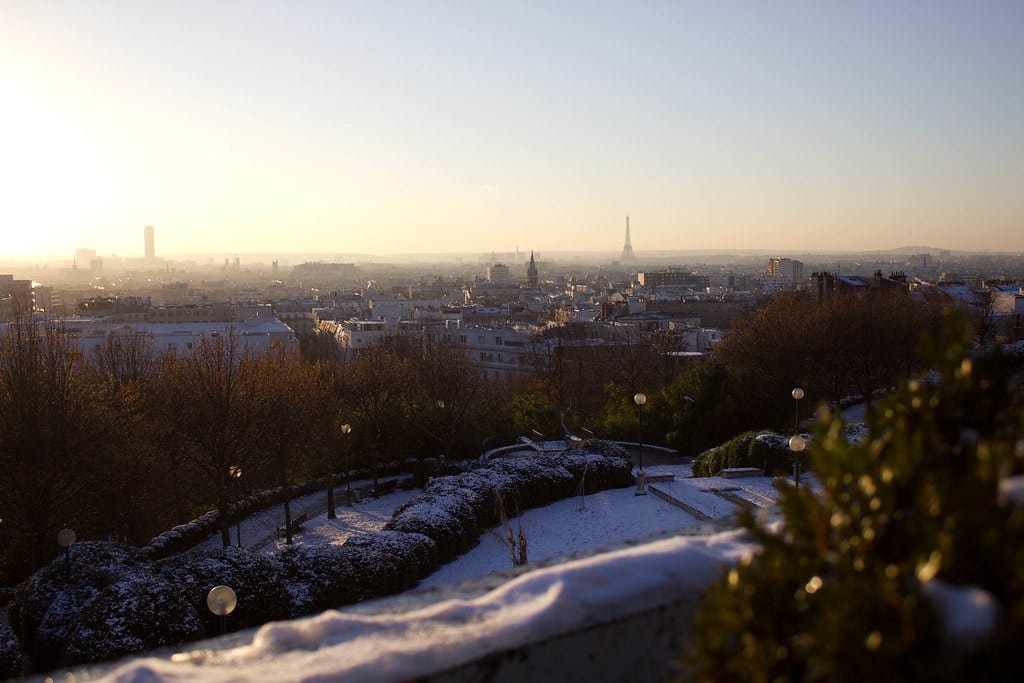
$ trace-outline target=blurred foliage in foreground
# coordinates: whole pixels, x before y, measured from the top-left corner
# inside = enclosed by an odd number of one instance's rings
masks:
[[[781,497],[782,523],[773,525],[745,513],[743,521],[762,550],[726,573],[707,593],[685,657],[692,679],[721,681],[1024,680],[1024,526],[1024,505],[1000,494],[1000,483],[1024,472],[1024,411],[1018,367],[997,352],[968,356],[969,331],[963,321],[951,320],[947,330],[925,346],[925,354],[935,371],[928,381],[913,381],[875,407],[867,419],[871,437],[853,445],[845,442],[840,417],[823,415],[810,452],[811,466],[823,485],[819,492],[787,485]]]

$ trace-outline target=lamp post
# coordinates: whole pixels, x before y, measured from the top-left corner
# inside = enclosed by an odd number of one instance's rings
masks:
[[[227,634],[227,618],[229,614],[233,612],[237,605],[237,597],[235,591],[229,587],[222,584],[211,589],[207,596],[207,605],[210,611],[215,615],[221,617],[223,634]]]
[[[68,528],[65,528],[57,533],[57,543],[64,551],[66,569],[66,573],[69,578],[70,575],[70,548],[76,541],[76,535],[74,531]]]
[[[645,486],[646,476],[643,469],[642,422],[642,414],[643,406],[646,402],[647,398],[644,393],[639,392],[634,395],[633,399],[638,409],[638,463],[637,488],[634,495],[645,495],[647,492]]]
[[[789,438],[789,447],[794,454],[794,474],[795,486],[799,489],[801,468],[800,459],[800,454],[806,449],[806,441],[801,435],[797,434]]]
[[[442,428],[444,433],[443,440],[443,453],[440,455],[442,460],[447,457],[449,449],[449,439],[451,428],[447,423],[448,422],[445,412],[446,404],[443,399],[439,399],[435,402],[438,409],[439,409],[442,420],[445,424]]]
[[[351,478],[350,469],[348,466],[348,460],[346,457],[345,462],[346,500],[346,505],[351,506],[352,504],[352,494],[350,482]],[[352,429],[351,425],[349,423],[345,423],[340,426],[340,431],[343,436],[343,440],[346,445],[342,448],[348,448],[347,441],[347,435],[351,433]]]
[[[240,523],[241,518],[240,499],[240,479],[242,475],[242,468],[239,466],[230,466],[229,473],[235,482],[236,500],[236,529],[237,547],[241,548]]]
[[[804,391],[801,387],[792,388],[791,395],[795,402],[795,432],[799,431],[799,401],[805,396]]]

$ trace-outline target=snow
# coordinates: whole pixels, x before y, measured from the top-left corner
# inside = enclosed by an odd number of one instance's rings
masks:
[[[1019,475],[1002,479],[999,483],[999,496],[1001,501],[1009,501],[1013,506],[1024,507],[1024,475]]]
[[[337,520],[328,520],[326,516],[326,491],[319,491],[293,499],[290,506],[293,518],[304,512],[309,515],[309,519],[294,536],[295,543],[327,544],[332,543],[340,544],[353,534],[379,531],[390,518],[396,507],[415,497],[418,491],[399,491],[374,499],[366,499],[349,507],[344,505],[346,485],[340,482],[335,488]],[[283,504],[277,504],[241,520],[242,543],[245,547],[272,552],[278,551],[283,542],[277,540],[277,529],[284,526]],[[195,546],[199,549],[214,550],[223,547],[219,534],[215,534]],[[352,481],[352,488],[364,487],[371,481]],[[236,525],[230,525],[232,543],[237,543]]]
[[[923,591],[937,608],[941,616],[947,638],[961,642],[979,642],[989,636],[994,629],[999,616],[999,606],[992,594],[976,586],[955,586],[939,580],[930,580],[923,585]]]
[[[676,537],[530,572],[478,598],[447,600],[412,612],[371,615],[330,611],[313,618],[265,625],[257,631],[250,642],[219,652],[204,650],[178,655],[168,660],[150,658],[133,661],[98,679],[126,683],[185,680],[208,681],[250,680],[273,681],[294,680],[300,670],[304,679],[379,682],[415,679],[477,659],[499,649],[514,648],[586,626],[603,623],[693,595],[719,577],[723,563],[733,563],[755,550],[740,531],[732,531],[708,537]]]
[[[384,526],[391,518],[396,508],[412,500],[419,492],[418,490],[393,492],[376,499],[365,499],[349,507],[341,505],[336,506],[337,519],[328,519],[326,511],[315,517],[311,517],[293,537],[293,545],[342,545],[349,537],[382,530]],[[286,546],[284,538],[265,546],[264,551],[277,552]],[[321,503],[324,496],[321,492]]]
[[[678,530],[695,525],[697,520],[682,510],[653,496],[635,496],[633,487],[612,489],[589,495],[583,499],[581,510],[579,497],[562,500],[541,508],[527,511],[519,517],[528,539],[528,558],[532,562],[613,547],[626,541]],[[445,565],[420,583],[420,587],[434,587],[484,576],[492,572],[511,569],[511,553],[503,541],[504,529],[498,526],[481,535],[480,545]],[[682,473],[689,474],[689,465],[650,468],[647,473]],[[512,520],[513,530],[518,531],[517,521]]]
[[[529,565],[514,567],[500,527],[483,531],[479,544],[442,567],[409,592],[380,603],[362,603],[296,621],[275,623],[196,646],[192,651],[101,667],[89,673],[94,680],[149,681],[294,680],[299,670],[303,677],[347,681],[391,681],[422,677],[503,650],[594,625],[684,598],[692,598],[720,575],[721,566],[755,550],[739,530],[711,535],[723,526],[710,527],[682,509],[654,495],[636,496],[632,486],[574,497],[529,510],[512,523],[514,530],[521,521],[528,536]],[[386,532],[378,533],[397,509],[407,510],[417,491],[397,491],[382,498],[337,508],[338,520],[327,520],[322,491],[292,501],[295,514],[309,510],[311,517],[295,537],[295,551],[314,551],[346,543],[373,542],[388,554]],[[742,504],[771,510],[779,494],[772,478],[692,478],[688,463],[646,467],[648,476],[671,475],[672,480],[650,484],[715,520],[728,520]],[[243,538],[281,562],[288,558],[283,543],[273,538],[283,512],[278,505],[243,522]],[[474,475],[461,482],[434,481],[434,494],[476,495],[481,486],[465,488]],[[487,480],[499,484],[530,463],[506,461],[500,467],[508,470]],[[207,542],[219,547],[218,536]]]

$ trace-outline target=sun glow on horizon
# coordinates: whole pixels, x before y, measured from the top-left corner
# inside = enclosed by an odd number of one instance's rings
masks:
[[[125,256],[141,255],[141,226],[157,225],[160,253],[301,252],[351,253],[487,252],[514,244],[547,251],[616,251],[622,246],[624,211],[632,211],[635,250],[727,249],[872,250],[919,244],[943,249],[1024,250],[1024,127],[1024,40],[1024,5],[1015,2],[980,13],[954,3],[926,15],[899,5],[767,7],[760,3],[616,5],[561,3],[523,8],[502,2],[463,6],[323,4],[239,6],[186,0],[171,5],[83,3],[43,4],[13,0],[0,6],[0,255],[70,254],[77,246]]]

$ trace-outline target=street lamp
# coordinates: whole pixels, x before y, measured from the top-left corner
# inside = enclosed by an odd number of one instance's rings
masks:
[[[241,549],[240,522],[241,518],[240,495],[240,479],[242,475],[242,468],[239,466],[230,466],[229,473],[235,482],[236,500],[236,528],[237,546]]]
[[[74,531],[68,528],[64,528],[57,533],[57,542],[60,547],[64,549],[65,562],[67,575],[70,576],[70,548],[76,541],[76,535]]]
[[[444,399],[437,399],[436,405],[440,412],[442,418],[446,424],[441,428],[444,430],[443,443],[443,447],[444,451],[441,455],[441,459],[444,460],[451,450],[449,446],[451,434],[453,431],[453,425],[447,424],[449,421],[444,413],[446,406]]]
[[[227,618],[229,614],[233,612],[237,605],[237,597],[235,591],[230,587],[223,585],[218,585],[211,589],[207,596],[207,605],[210,611],[215,615],[221,617],[223,634],[227,634]]]
[[[801,468],[800,463],[800,453],[806,449],[806,441],[801,435],[797,434],[790,438],[788,444],[790,449],[794,454],[794,478],[796,487],[799,489]]]
[[[346,506],[352,506],[352,494],[350,482],[351,480],[351,474],[347,458],[344,463],[345,467],[346,493]],[[340,426],[340,431],[344,439],[352,430],[350,423],[345,423]],[[343,448],[348,448],[347,441]]]
[[[790,392],[795,402],[795,431],[799,431],[799,401],[804,398],[804,390],[800,387],[796,387]]]
[[[643,406],[647,400],[646,394],[639,392],[634,395],[633,399],[638,409],[638,463],[637,488],[634,495],[645,495],[647,492],[645,486],[646,476],[643,469],[642,422],[642,414]]]

